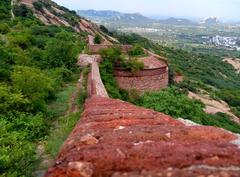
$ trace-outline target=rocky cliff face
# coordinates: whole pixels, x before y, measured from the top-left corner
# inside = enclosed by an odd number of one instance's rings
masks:
[[[89,21],[84,18],[77,15],[75,11],[68,10],[67,8],[59,6],[59,5],[49,0],[20,0],[19,3],[25,5],[33,11],[34,15],[46,25],[53,25],[70,27],[76,31],[77,32],[85,32],[94,36],[94,35],[98,34],[107,39],[108,40],[115,40],[109,36],[105,34],[100,31],[97,25]]]

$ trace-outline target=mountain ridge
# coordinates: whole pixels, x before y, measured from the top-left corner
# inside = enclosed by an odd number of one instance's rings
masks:
[[[100,10],[100,11],[90,9],[92,10],[78,10],[77,13],[82,16],[91,19],[89,20],[94,20],[99,21],[116,23],[125,24],[130,24],[130,25],[134,24],[136,25],[137,24],[144,25],[156,23],[175,24],[194,24],[194,22],[190,20],[183,18],[177,18],[171,17],[164,20],[160,20],[154,19],[150,17],[145,16],[138,12],[132,13],[125,13],[116,11],[106,10]]]

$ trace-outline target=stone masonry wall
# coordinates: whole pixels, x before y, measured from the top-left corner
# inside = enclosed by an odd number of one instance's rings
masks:
[[[88,48],[91,53],[95,54],[100,52],[100,50],[109,48],[114,47],[114,46],[109,44],[91,44],[93,45],[88,45]],[[119,47],[122,51],[123,52],[127,53],[132,47],[131,45],[114,45],[116,46],[115,47]]]
[[[91,97],[95,95],[103,97],[108,97],[108,94],[102,81],[101,78],[99,70],[99,67],[97,62],[93,62],[91,66],[91,72],[89,73],[88,80],[88,96]]]
[[[92,35],[88,35],[88,48],[90,52],[90,53],[97,54],[103,49],[105,49],[113,47],[118,47],[122,50],[120,51],[127,53],[132,47],[132,45],[115,45],[108,43],[110,42],[105,42],[105,41],[101,44],[94,44],[94,37]]]
[[[148,70],[143,70],[134,74],[134,75],[130,73],[132,72],[121,70],[115,70],[114,75],[119,87],[122,89],[127,90],[135,89],[142,92],[145,91],[156,91],[167,87],[168,85],[168,69],[166,66],[165,68],[161,68]]]

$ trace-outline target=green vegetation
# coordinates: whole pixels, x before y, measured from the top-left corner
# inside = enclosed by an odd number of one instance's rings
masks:
[[[121,53],[119,49],[114,48],[110,48],[110,49],[103,50],[102,49],[101,54],[104,60],[103,61],[100,65],[100,70],[101,78],[104,84],[109,95],[113,98],[121,98],[121,95],[119,90],[117,86],[116,79],[115,81],[113,73],[114,71],[114,62],[119,58]]]
[[[43,2],[39,0],[40,1],[37,1],[33,2],[33,6],[36,10],[41,11],[42,11],[42,10],[44,6]]]
[[[32,18],[33,13],[32,12],[30,9],[28,9],[26,5],[22,4],[20,5],[14,5],[13,10],[13,14],[14,12],[15,16],[20,17],[25,17]]]
[[[0,4],[0,20],[2,24],[2,21],[7,21],[11,19],[11,12],[10,14],[11,8],[11,0],[3,0],[5,1],[1,1]]]
[[[101,44],[102,42],[102,38],[98,33],[94,38],[94,43],[97,44]]]
[[[139,45],[135,44],[137,45],[134,45],[132,49],[130,50],[128,54],[131,56],[141,56],[145,55],[143,48]]]
[[[121,69],[125,69],[134,73],[144,68],[144,64],[141,62],[136,59],[138,58],[131,58],[125,59],[121,52],[122,51],[118,48],[108,48],[110,49],[105,49],[100,52],[101,55],[104,60],[103,61],[100,65],[100,72],[102,80],[107,90],[109,95],[113,98],[117,98],[125,100],[128,100],[128,94],[127,92],[123,90],[119,90],[115,79],[114,78],[114,68],[116,67],[120,67]]]
[[[13,9],[16,18],[11,21],[11,9],[10,0],[0,2],[0,75],[0,170],[0,176],[31,176],[37,162],[36,147],[36,143],[45,139],[48,134],[53,121],[67,109],[66,103],[73,88],[69,87],[64,87],[66,82],[71,82],[74,75],[78,70],[75,64],[77,60],[77,56],[83,49],[85,45],[82,34],[74,33],[72,29],[64,27],[50,26],[45,26],[37,19],[33,15],[31,11],[24,5],[15,5]],[[71,128],[78,117],[70,116],[68,127]],[[35,8],[40,8],[40,4],[34,4]]]
[[[219,113],[215,115],[206,114],[203,110],[204,106],[201,102],[194,100],[192,100],[185,95],[182,91],[175,87],[172,87],[161,91],[149,93],[146,93],[135,101],[135,104],[148,108],[150,108],[160,112],[163,112],[174,117],[175,118],[180,118],[188,119],[199,124],[215,126],[227,129],[236,133],[240,133],[240,125],[235,123],[231,121],[229,116],[225,114],[221,113]]]
[[[68,136],[73,129],[79,119],[80,115],[80,113],[72,113],[72,114],[58,118],[56,122],[55,123],[56,129],[52,129],[50,133],[50,135],[47,139],[45,147],[47,153],[51,155],[52,159],[54,159],[59,151],[59,150],[61,146]]]

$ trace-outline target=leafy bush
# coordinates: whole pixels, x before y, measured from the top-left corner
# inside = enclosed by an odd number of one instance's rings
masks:
[[[69,69],[75,68],[73,67],[75,66],[77,59],[77,54],[79,53],[79,49],[76,46],[73,41],[75,39],[69,33],[65,32],[62,32],[56,35],[56,39],[54,39],[48,42],[45,56],[46,56],[46,67],[65,67]]]
[[[1,143],[0,150],[0,176],[28,176],[32,176],[31,172],[32,172],[36,158],[35,150],[36,146],[33,142],[46,135],[46,131],[47,129],[41,114],[34,116],[30,114],[18,113],[18,114],[7,117],[0,116],[0,145]]]
[[[102,40],[101,36],[98,34],[94,37],[94,43],[97,44],[101,44]]]
[[[25,140],[25,136],[23,132],[19,132],[14,130],[13,128],[13,124],[6,121],[2,118],[0,118],[0,144],[1,142],[0,151],[0,175],[3,176],[11,176],[15,177],[20,176],[31,176],[31,172],[33,167],[33,163],[36,159],[35,152],[35,145]]]
[[[9,88],[5,84],[1,84],[0,87],[0,114],[5,114],[16,111],[21,111],[25,110],[27,104],[28,106],[29,102],[24,96],[20,93],[16,92],[17,93],[12,93]]]
[[[134,73],[143,69],[144,69],[144,63],[140,61],[135,58],[134,58],[127,60],[123,60],[121,63],[121,67],[124,69],[126,69],[132,72],[133,73]]]
[[[4,0],[0,1],[0,20],[10,20],[11,16],[10,12],[11,8],[11,0]]]
[[[0,26],[0,34],[5,34],[9,32],[10,30],[9,26],[5,23],[1,23]]]
[[[105,59],[100,65],[100,70],[101,78],[104,84],[109,95],[113,98],[121,98],[121,94],[117,86],[117,83],[113,75],[113,63],[109,60]]]
[[[33,5],[36,10],[41,11],[42,11],[43,7],[43,3],[40,1],[35,1],[37,2],[33,2]]]
[[[107,48],[109,49],[104,49],[100,51],[100,54],[104,60],[108,60],[113,63],[117,61],[119,59],[120,59],[121,52],[120,48]]]
[[[25,50],[30,47],[35,43],[34,38],[33,36],[28,33],[16,33],[14,34],[13,34],[10,36],[10,40],[13,45],[16,46],[20,47],[21,49]]]
[[[13,8],[13,14],[14,12],[15,16],[22,17],[28,17],[32,16],[32,11],[28,9],[26,5],[22,4],[20,5],[14,5]]]
[[[53,86],[52,88],[53,81],[52,79],[48,77],[48,76],[38,69],[22,66],[16,66],[13,71],[12,76],[13,87],[17,89],[27,96],[27,98],[31,101],[32,107],[29,109],[37,111],[40,110],[44,110],[45,105],[45,101],[49,94],[49,92],[53,91]]]
[[[143,48],[139,45],[134,45],[132,49],[129,51],[129,55],[132,56],[141,56],[145,54]]]
[[[162,91],[147,93],[142,96],[138,102],[140,105],[148,108],[152,108],[157,111],[162,112],[163,112],[176,118],[183,117],[181,118],[189,119],[198,123],[201,123],[201,118],[203,114],[202,108],[203,110],[204,105],[198,101],[191,100],[191,99],[186,97],[184,94],[177,90],[178,89],[174,87],[172,88],[166,89]]]

